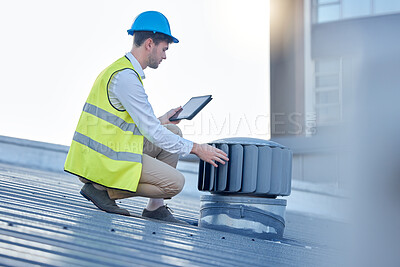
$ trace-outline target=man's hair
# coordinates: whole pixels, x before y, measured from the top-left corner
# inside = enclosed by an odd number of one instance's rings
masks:
[[[135,32],[134,33],[134,43],[137,47],[141,46],[144,42],[146,40],[149,38],[151,38],[156,45],[163,41],[167,42],[169,44],[173,42],[173,38],[169,36],[162,33],[158,33],[158,32],[155,33],[151,31],[137,31]]]

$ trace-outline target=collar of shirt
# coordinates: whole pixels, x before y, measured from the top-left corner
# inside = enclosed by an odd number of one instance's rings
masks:
[[[141,79],[145,79],[145,75],[142,68],[140,64],[134,56],[129,52],[126,55],[126,56],[130,61],[133,67],[138,73],[141,77]]]

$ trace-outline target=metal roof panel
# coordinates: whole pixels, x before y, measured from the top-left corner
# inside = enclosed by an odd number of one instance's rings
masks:
[[[82,185],[74,176],[70,175],[0,164],[0,265],[24,266],[29,265],[56,266],[125,266],[129,265],[150,266],[276,266],[284,265],[301,266],[318,266],[333,263],[339,253],[329,240],[331,230],[341,227],[339,223],[302,214],[288,213],[286,231],[283,240],[264,240],[197,227],[200,204],[198,195],[182,194],[167,202],[177,218],[187,221],[189,225],[170,224],[144,219],[139,216],[146,203],[146,198],[133,198],[121,200],[118,204],[130,211],[134,216],[124,216],[102,212],[80,195],[79,191]],[[193,175],[190,170],[184,176]]]

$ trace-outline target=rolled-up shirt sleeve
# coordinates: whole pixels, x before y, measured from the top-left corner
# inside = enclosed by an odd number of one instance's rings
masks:
[[[155,115],[152,107],[148,100],[148,97],[135,72],[129,69],[125,70],[121,71],[114,77],[109,89],[110,97],[114,97],[118,99],[124,108],[130,115],[136,124],[143,136],[147,138],[151,142],[157,146],[171,153],[177,153],[183,156],[188,155],[191,151],[194,143],[173,133],[163,126]]]

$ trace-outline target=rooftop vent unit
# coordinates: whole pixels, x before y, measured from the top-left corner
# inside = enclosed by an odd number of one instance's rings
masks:
[[[276,236],[282,237],[285,225],[285,218],[286,200],[275,197],[290,195],[291,187],[292,153],[289,149],[275,142],[251,138],[228,138],[214,141],[210,144],[226,152],[230,160],[225,165],[219,164],[217,169],[210,164],[200,160],[198,182],[198,190],[211,192],[211,195],[202,195],[199,226],[215,229],[234,232],[263,238]]]

